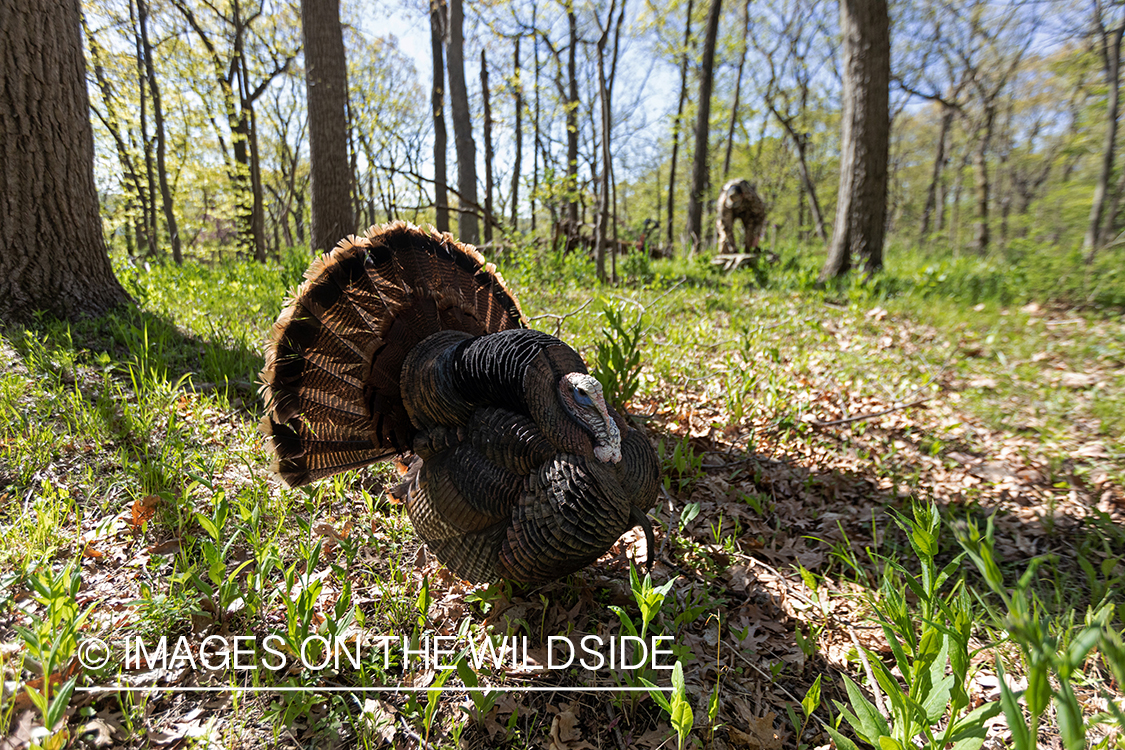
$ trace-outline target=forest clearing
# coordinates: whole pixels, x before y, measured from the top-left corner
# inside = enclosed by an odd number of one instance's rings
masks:
[[[1125,748],[1125,254],[1118,103],[1125,3],[899,2],[867,0],[649,4],[556,2],[395,4],[109,0],[0,3],[0,146],[0,748],[214,747],[944,749]],[[401,16],[424,40],[389,33]]]

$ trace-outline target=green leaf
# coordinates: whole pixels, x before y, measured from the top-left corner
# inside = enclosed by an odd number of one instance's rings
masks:
[[[78,675],[76,675],[59,687],[46,714],[45,726],[52,731],[63,718],[78,680]]]
[[[874,705],[863,694],[860,689],[848,676],[843,675],[850,703],[855,713],[851,714],[845,713],[845,717],[862,740],[874,745],[878,737],[891,734],[886,720]]]
[[[941,679],[932,686],[928,694],[922,698],[922,706],[928,721],[933,724],[939,721],[944,715],[949,702],[952,687],[954,683],[954,677],[950,675]]]
[[[1001,706],[1007,721],[1008,727],[1012,734],[1014,750],[1035,750],[1035,746],[1031,741],[1029,728],[1025,723],[1023,711],[1018,702],[1018,697],[1006,683],[1003,667],[998,658],[996,664],[997,672],[1001,694]]]
[[[833,728],[826,726],[825,729],[835,744],[838,750],[859,750],[858,746],[851,740],[843,735]]]
[[[1078,636],[1074,638],[1066,652],[1065,661],[1069,669],[1077,669],[1081,667],[1090,651],[1096,646],[1102,635],[1102,628],[1098,626],[1088,626],[1081,631]]]
[[[806,717],[811,716],[814,711],[819,707],[821,698],[821,679],[822,675],[818,675],[812,686],[809,688],[801,702]]]
[[[901,743],[889,736],[881,736],[878,743],[881,750],[906,750]]]
[[[1086,744],[1086,731],[1081,709],[1068,681],[1060,679],[1060,687],[1056,694],[1056,713],[1061,737],[1066,750],[1085,750]]]

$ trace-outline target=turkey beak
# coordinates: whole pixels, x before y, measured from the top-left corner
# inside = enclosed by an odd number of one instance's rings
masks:
[[[636,506],[631,506],[630,513],[630,520],[632,523],[632,527],[640,526],[644,532],[646,541],[646,572],[651,572],[652,567],[655,560],[655,547],[654,532],[650,520],[642,510]]]

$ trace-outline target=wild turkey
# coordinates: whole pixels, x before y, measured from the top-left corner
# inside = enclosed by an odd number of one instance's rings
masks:
[[[589,565],[608,550],[629,527],[642,526],[653,556],[652,529],[645,513],[655,502],[660,467],[650,443],[609,405],[578,353],[553,336],[527,329],[517,302],[494,269],[473,249],[451,238],[399,222],[371,229],[365,239],[350,237],[309,267],[303,283],[275,323],[262,377],[267,412],[261,427],[277,457],[273,468],[290,487],[399,455],[413,463],[401,490],[414,528],[436,556],[455,574],[476,584],[502,578],[533,584],[553,580]]]

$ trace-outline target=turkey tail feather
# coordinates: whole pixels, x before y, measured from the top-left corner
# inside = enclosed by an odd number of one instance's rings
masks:
[[[405,411],[399,381],[404,359],[416,344],[435,332],[451,330],[477,335],[526,326],[518,303],[494,268],[474,248],[456,242],[451,236],[399,222],[371,228],[364,238],[348,237],[328,254],[313,261],[300,285],[273,327],[261,381],[267,411],[260,427],[277,458],[273,468],[289,486],[298,486],[338,472],[372,463],[411,449],[415,430]]]

